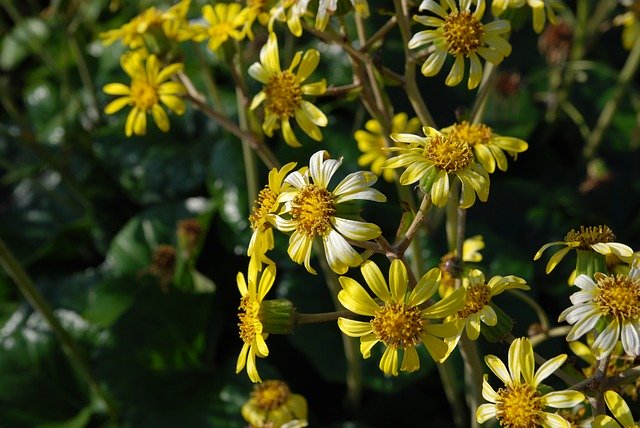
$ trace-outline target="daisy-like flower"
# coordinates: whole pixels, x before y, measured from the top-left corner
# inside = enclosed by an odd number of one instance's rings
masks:
[[[574,325],[566,337],[567,341],[574,341],[595,328],[596,324],[601,321],[605,325],[604,330],[598,333],[593,345],[594,353],[598,359],[611,354],[618,340],[622,341],[624,351],[629,355],[634,357],[640,355],[640,270],[636,263],[630,271],[629,275],[607,275],[597,272],[593,279],[586,275],[579,275],[574,283],[582,290],[570,295],[572,305],[560,314],[559,321],[565,321]]]
[[[256,263],[257,270],[261,270],[263,263],[271,264],[275,263],[266,256],[266,252],[274,248],[273,225],[275,221],[275,216],[282,204],[277,200],[280,193],[289,186],[287,183],[282,183],[287,174],[292,171],[296,164],[292,162],[287,164],[280,169],[274,168],[269,172],[268,179],[268,183],[259,193],[254,205],[253,211],[249,218],[250,224],[253,231],[248,248],[247,254],[251,259],[251,263]]]
[[[149,8],[144,11],[119,28],[108,31],[98,34],[104,45],[109,45],[119,40],[128,48],[134,50],[142,49],[142,51],[146,53],[145,35],[149,34],[156,35],[158,31],[164,35],[167,39],[175,41],[182,41],[189,37],[183,37],[182,29],[188,26],[188,22],[186,18],[190,3],[190,0],[182,0],[164,12],[153,7]]]
[[[432,323],[433,319],[443,318],[455,312],[462,303],[462,293],[456,292],[448,297],[424,309],[420,307],[437,291],[438,268],[432,269],[423,276],[413,290],[408,294],[408,280],[406,268],[400,260],[394,259],[390,265],[388,285],[378,266],[372,261],[366,261],[360,269],[368,286],[381,301],[382,305],[378,304],[358,282],[348,277],[339,277],[342,288],[337,297],[345,307],[356,314],[372,317],[370,321],[358,321],[345,318],[338,318],[338,327],[348,336],[360,338],[360,349],[364,358],[369,358],[373,347],[379,342],[383,343],[385,350],[378,367],[386,374],[397,376],[399,362],[401,371],[412,372],[419,369],[421,364],[415,347],[422,342],[434,360],[442,361],[447,353],[447,347],[443,339],[455,335],[455,327],[449,323],[442,324]]]
[[[469,282],[462,287],[465,292],[464,304],[458,311],[447,318],[446,321],[451,322],[457,327],[457,334],[453,337],[446,340],[450,350],[454,349],[464,331],[471,340],[476,340],[480,333],[482,322],[488,326],[495,326],[498,321],[497,315],[491,304],[491,299],[506,290],[512,289],[529,290],[530,288],[522,278],[512,275],[504,277],[500,276],[494,276],[486,283],[484,273],[477,269],[473,269],[468,273]]]
[[[310,0],[279,0],[276,5],[270,11],[271,17],[269,23],[269,31],[272,31],[273,23],[277,20],[282,22],[286,22],[287,26],[292,34],[297,37],[300,37],[302,33],[302,24],[301,20],[304,15],[311,15],[311,13],[308,9]]]
[[[106,114],[113,114],[120,110],[127,105],[132,107],[125,124],[125,133],[127,137],[133,135],[144,135],[146,131],[146,116],[150,112],[159,129],[166,133],[170,127],[169,120],[165,110],[161,107],[161,103],[180,116],[185,110],[185,105],[180,97],[186,90],[181,83],[170,81],[171,76],[183,68],[183,64],[179,63],[171,64],[163,68],[155,55],[151,55],[145,60],[137,53],[121,56],[121,66],[132,79],[130,86],[119,83],[112,83],[105,85],[103,89],[106,94],[121,96],[108,104],[104,110]]]
[[[274,283],[276,272],[275,265],[270,265],[265,268],[260,277],[256,269],[249,267],[247,282],[241,271],[237,275],[237,285],[242,297],[240,303],[239,324],[239,334],[243,342],[243,346],[237,360],[236,373],[242,371],[246,366],[248,376],[252,382],[261,382],[256,365],[256,357],[265,358],[270,353],[265,341],[269,334],[263,332],[263,325],[260,315],[260,309],[264,298]]]
[[[383,169],[383,166],[388,157],[388,143],[383,131],[381,124],[375,119],[370,119],[365,124],[365,130],[360,130],[356,131],[354,136],[357,142],[359,150],[364,153],[358,159],[358,164],[363,167],[369,165],[372,171],[378,176],[382,175],[385,180],[389,182],[393,182],[395,175],[392,169]],[[398,113],[392,120],[392,133],[416,133],[420,128],[420,122],[416,117],[409,120],[406,113]]]
[[[244,419],[254,427],[259,427],[282,428],[285,424],[295,420],[302,423],[295,426],[306,426],[308,411],[307,400],[301,395],[292,393],[289,387],[285,382],[277,380],[268,380],[262,383],[254,385],[254,389],[249,400],[242,406],[241,413]]]
[[[445,297],[455,290],[455,279],[461,275],[459,274],[464,272],[464,262],[478,263],[482,260],[482,256],[480,252],[485,246],[482,235],[475,235],[475,236],[465,239],[463,243],[462,256],[462,264],[460,263],[455,250],[449,252],[442,257],[438,266],[441,272],[440,283],[438,292],[441,297]],[[468,282],[467,275],[462,275],[463,284]]]
[[[563,241],[559,241],[548,243],[542,246],[534,256],[534,260],[538,260],[546,249],[552,246],[561,245],[565,247],[553,255],[549,260],[546,267],[546,273],[550,273],[571,249],[592,251],[604,255],[613,254],[621,259],[633,256],[633,250],[626,245],[620,243],[614,242],[615,236],[609,227],[603,225],[586,227],[580,226],[579,232],[573,229],[568,233]]]
[[[506,385],[496,391],[491,386],[488,381],[488,375],[484,375],[482,395],[489,403],[482,404],[476,411],[476,418],[478,423],[483,423],[495,417],[502,427],[527,427],[542,426],[548,428],[571,427],[570,423],[560,415],[546,411],[547,408],[561,409],[574,407],[583,401],[585,397],[581,392],[572,390],[553,391],[543,395],[538,388],[541,382],[562,366],[568,355],[562,354],[550,359],[542,365],[534,373],[534,356],[532,347],[528,338],[519,338],[514,340],[510,346],[508,357],[508,369],[500,359],[493,355],[487,355],[484,360],[493,373]]]
[[[303,99],[303,95],[317,96],[323,94],[326,90],[326,83],[324,79],[314,83],[302,84],[313,72],[319,63],[320,55],[316,49],[308,49],[303,56],[301,51],[296,53],[289,68],[283,71],[280,66],[277,38],[275,33],[270,33],[267,43],[260,51],[260,61],[250,65],[248,72],[252,77],[265,85],[264,89],[253,98],[250,108],[254,109],[264,102],[265,117],[262,127],[266,135],[271,137],[274,130],[282,126],[283,135],[286,143],[293,147],[301,146],[291,127],[290,119],[294,118],[303,131],[313,139],[317,141],[322,141],[322,135],[319,126],[324,127],[329,123],[324,113],[309,101]],[[292,71],[298,66],[297,73]]]
[[[331,16],[335,13],[338,4],[338,0],[320,0],[316,16],[315,27],[320,30],[325,30]],[[369,8],[367,0],[350,0],[356,14],[360,15],[363,19],[369,17]]]
[[[489,177],[487,172],[480,164],[475,163],[472,149],[466,142],[442,134],[432,127],[422,127],[426,137],[411,134],[397,133],[391,134],[391,138],[396,142],[408,144],[405,148],[396,147],[389,150],[400,152],[400,154],[386,161],[385,168],[406,167],[399,180],[400,184],[407,185],[420,181],[420,186],[424,192],[430,194],[432,202],[437,206],[445,206],[449,197],[450,187],[450,180],[454,177],[460,179],[462,192],[460,204],[461,208],[468,208],[474,204],[477,195],[482,202],[487,201],[489,190]]]
[[[636,40],[640,39],[640,0],[621,0],[621,3],[629,9],[626,12],[615,17],[613,23],[618,26],[623,25],[622,36],[623,47],[628,50],[630,50]]]
[[[198,42],[209,38],[208,47],[211,51],[215,51],[226,41],[230,38],[237,40],[242,40],[245,36],[245,32],[243,28],[247,19],[247,12],[237,3],[216,3],[214,6],[208,5],[203,6],[202,13],[204,19],[208,25],[196,27],[197,34],[192,39]]]
[[[348,174],[332,191],[328,190],[330,180],[343,160],[324,159],[330,155],[325,151],[319,151],[311,156],[308,169],[303,173],[294,170],[284,181],[292,186],[281,193],[278,202],[285,202],[284,216],[275,216],[276,227],[283,232],[293,232],[289,241],[288,254],[298,265],[303,263],[309,273],[317,273],[310,265],[311,246],[316,237],[322,240],[330,269],[339,274],[345,273],[349,267],[358,266],[363,262],[362,258],[347,240],[365,241],[377,238],[382,232],[376,224],[360,221],[352,202],[358,199],[385,202],[387,198],[377,190],[370,188],[377,180],[376,175],[365,170]]]
[[[415,15],[414,20],[432,29],[420,31],[414,35],[408,44],[409,48],[417,48],[424,45],[433,45],[436,49],[429,56],[420,69],[425,76],[435,76],[441,69],[448,54],[455,58],[454,64],[445,82],[447,86],[456,86],[462,81],[465,67],[464,62],[465,57],[469,58],[470,68],[467,85],[470,90],[476,88],[482,79],[482,66],[479,56],[493,64],[498,64],[511,53],[511,46],[504,37],[510,30],[510,22],[505,20],[497,20],[487,24],[481,22],[486,6],[485,0],[476,0],[475,11],[471,11],[473,0],[459,0],[459,8],[455,0],[442,0],[438,3],[434,0],[424,0],[419,7],[420,12],[426,10],[438,16],[425,16]]]
[[[559,0],[493,0],[491,6],[492,13],[495,17],[499,17],[503,13],[510,8],[521,8],[526,4],[532,9],[533,23],[533,28],[536,33],[541,33],[544,28],[547,18],[551,24],[556,24],[557,22],[556,12],[562,9],[564,4]]]
[[[599,415],[594,418],[592,427],[597,428],[637,428],[640,424],[635,422],[633,418],[633,415],[628,405],[625,401],[619,394],[612,390],[607,390],[604,395],[605,401],[610,411],[613,415],[615,419],[607,415]]]
[[[473,148],[477,160],[484,168],[488,173],[494,173],[496,165],[501,171],[506,171],[508,166],[505,151],[515,159],[518,153],[524,152],[528,148],[528,144],[523,140],[512,137],[501,136],[493,132],[491,128],[483,124],[472,124],[465,121],[440,130],[442,134],[465,142]]]

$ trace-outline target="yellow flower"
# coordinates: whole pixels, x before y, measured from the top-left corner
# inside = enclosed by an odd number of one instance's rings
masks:
[[[273,224],[275,220],[274,218],[282,204],[278,201],[278,197],[282,191],[289,187],[289,183],[282,183],[287,174],[292,171],[296,164],[292,162],[287,164],[280,169],[274,168],[269,172],[268,179],[268,183],[259,193],[254,205],[253,211],[249,218],[251,226],[253,231],[246,255],[251,256],[251,263],[256,263],[257,270],[261,270],[263,263],[271,264],[275,263],[266,256],[266,252],[274,248]]]
[[[595,274],[594,279],[584,275],[580,275],[576,278],[575,285],[582,289],[570,297],[572,305],[560,314],[559,321],[565,320],[573,326],[566,337],[567,341],[574,341],[595,328],[598,323],[604,325],[604,329],[597,332],[597,337],[593,344],[594,353],[598,359],[611,354],[618,340],[622,341],[623,348],[627,354],[634,357],[640,355],[640,270],[635,263],[628,275],[605,275],[599,272]]]
[[[265,116],[262,128],[266,135],[271,137],[274,130],[282,126],[283,135],[286,143],[293,147],[300,146],[289,121],[293,117],[304,132],[316,141],[322,141],[322,134],[319,128],[327,125],[327,118],[322,111],[310,102],[304,99],[302,95],[322,95],[326,89],[326,82],[323,78],[320,82],[302,84],[316,68],[319,62],[320,56],[318,51],[314,49],[307,50],[303,56],[301,52],[296,53],[289,68],[283,71],[280,67],[277,39],[275,33],[270,33],[268,41],[260,53],[260,61],[250,65],[248,72],[252,77],[265,85],[264,89],[253,98],[250,108],[254,109],[264,101]],[[292,71],[298,66],[297,73]]]
[[[415,34],[409,42],[409,48],[415,48],[425,45],[433,45],[435,49],[423,64],[421,70],[425,76],[434,76],[440,71],[448,54],[455,57],[455,62],[445,82],[449,86],[456,86],[462,81],[464,73],[464,58],[469,57],[470,66],[468,88],[473,89],[479,85],[482,75],[482,65],[478,56],[495,65],[511,54],[511,46],[503,36],[510,31],[510,22],[505,20],[495,20],[488,24],[481,24],[486,5],[485,0],[476,0],[476,9],[471,13],[472,0],[459,0],[460,5],[459,9],[454,0],[440,0],[440,4],[433,0],[424,0],[419,7],[420,11],[426,10],[438,16],[414,16],[414,20],[433,29],[421,31]]]
[[[254,427],[282,428],[284,424],[295,420],[305,424],[299,426],[306,426],[308,411],[307,400],[301,395],[291,393],[289,387],[285,382],[276,380],[269,380],[262,383],[254,385],[254,389],[249,400],[242,406],[241,413],[244,419]]]
[[[279,0],[275,7],[270,10],[271,17],[269,24],[269,31],[272,31],[274,21],[277,20],[282,22],[286,22],[291,33],[297,37],[300,37],[302,33],[302,24],[301,20],[304,15],[312,15],[308,10],[309,0]]]
[[[508,166],[506,157],[504,151],[514,157],[519,153],[523,152],[528,149],[528,144],[519,138],[501,136],[493,132],[491,128],[483,124],[471,124],[464,121],[461,123],[452,125],[441,130],[442,134],[465,142],[473,148],[477,160],[484,168],[488,173],[494,173],[496,165],[501,171],[506,171]]]
[[[615,419],[607,415],[599,415],[595,417],[593,422],[592,427],[597,428],[613,428],[617,427],[628,428],[637,428],[640,424],[635,422],[633,418],[633,415],[628,405],[620,395],[614,391],[609,390],[605,392],[604,397],[608,408],[615,417]]]
[[[383,169],[383,166],[388,157],[387,142],[380,123],[374,119],[370,119],[365,124],[365,130],[360,130],[356,131],[354,136],[357,142],[359,150],[364,153],[358,159],[358,165],[363,167],[371,164],[371,170],[378,176],[382,175],[385,180],[389,182],[393,182],[395,175],[392,169]],[[392,133],[416,133],[420,128],[420,122],[416,117],[409,120],[406,113],[398,113],[392,120]]]
[[[447,318],[446,321],[454,323],[457,328],[457,332],[456,336],[446,340],[450,350],[453,350],[457,344],[464,330],[470,340],[476,340],[480,333],[481,327],[481,323],[491,326],[495,326],[498,320],[497,315],[491,304],[491,299],[506,290],[511,289],[529,290],[530,288],[522,278],[510,275],[505,277],[499,276],[494,276],[486,283],[484,273],[477,269],[473,269],[468,273],[469,283],[464,285],[462,289],[465,291],[464,304],[458,311]]]
[[[121,66],[132,79],[130,86],[119,83],[112,83],[105,85],[103,89],[106,94],[121,96],[105,106],[105,114],[113,114],[128,105],[132,107],[125,124],[125,133],[127,137],[133,135],[144,135],[146,131],[146,116],[149,112],[160,130],[167,132],[170,127],[169,120],[166,113],[160,104],[164,105],[177,114],[182,115],[185,110],[185,105],[179,96],[186,91],[181,83],[170,81],[171,76],[183,68],[182,63],[175,63],[162,68],[156,56],[152,55],[145,60],[138,54],[134,54],[121,56]]]
[[[146,53],[147,49],[145,35],[157,36],[161,34],[169,40],[178,41],[182,41],[187,39],[182,30],[189,26],[186,17],[190,4],[190,0],[182,0],[164,12],[152,7],[144,11],[119,28],[107,31],[99,34],[100,38],[105,45],[109,45],[120,39],[126,47],[133,50],[142,49],[141,53]]]
[[[373,347],[379,342],[383,343],[385,350],[378,367],[386,374],[397,376],[399,362],[401,371],[412,372],[419,369],[420,361],[415,347],[422,342],[434,360],[443,361],[447,353],[447,347],[443,339],[455,335],[455,327],[449,323],[442,324],[432,323],[431,320],[445,317],[455,312],[462,303],[462,293],[456,292],[448,297],[426,308],[420,307],[437,291],[438,268],[432,269],[423,276],[411,292],[407,293],[408,281],[406,268],[400,260],[394,259],[390,265],[388,285],[378,266],[370,260],[362,264],[361,271],[368,286],[381,301],[382,305],[378,304],[358,282],[348,277],[343,276],[338,279],[343,288],[338,294],[338,298],[345,307],[356,314],[372,317],[371,321],[358,321],[342,317],[338,319],[338,326],[347,336],[360,337],[360,349],[364,358],[369,358]]]
[[[490,419],[495,417],[501,426],[508,427],[532,427],[536,426],[553,427],[564,427],[571,428],[569,422],[560,415],[545,411],[548,407],[557,409],[574,407],[586,399],[582,393],[575,390],[553,391],[543,395],[538,388],[542,381],[562,366],[567,357],[566,353],[547,360],[534,374],[534,358],[532,346],[528,338],[520,338],[514,340],[510,346],[508,357],[508,369],[500,359],[493,355],[486,355],[485,361],[489,368],[506,386],[495,391],[487,381],[489,375],[484,375],[482,396],[491,403],[482,404],[476,411],[476,418],[478,423],[483,423]]]
[[[554,26],[557,22],[556,11],[560,10],[564,7],[560,0],[493,0],[491,6],[492,14],[496,17],[498,17],[508,9],[513,7],[513,9],[523,7],[526,3],[532,10],[533,22],[533,28],[536,33],[540,33],[544,28],[547,18]]]
[[[208,25],[197,27],[197,33],[192,39],[198,42],[209,38],[208,47],[211,51],[215,51],[226,41],[230,38],[237,40],[242,40],[245,36],[245,32],[242,28],[245,24],[247,17],[247,12],[237,3],[216,3],[214,6],[208,5],[203,6],[202,13],[204,19]]]
[[[640,39],[640,0],[624,0],[620,2],[628,8],[627,12],[617,16],[614,19],[614,25],[623,25],[622,36],[623,47],[628,50],[630,50],[636,40]]]
[[[237,275],[237,285],[242,297],[239,308],[242,311],[238,314],[239,320],[239,331],[243,346],[237,360],[236,373],[242,371],[246,365],[248,376],[252,382],[261,382],[256,365],[256,357],[265,358],[270,353],[265,341],[269,334],[263,332],[263,324],[260,318],[260,310],[263,299],[274,283],[276,272],[275,265],[269,265],[263,270],[259,280],[257,270],[249,266],[248,277],[248,282],[240,271]]]
[[[633,250],[626,245],[620,243],[614,242],[615,236],[609,227],[602,225],[600,226],[587,227],[581,226],[579,231],[572,229],[566,236],[564,241],[559,241],[548,243],[542,246],[534,256],[534,260],[538,260],[546,249],[552,246],[559,245],[566,246],[554,254],[549,260],[546,267],[546,273],[550,273],[571,249],[595,251],[597,253],[604,255],[613,254],[622,259],[633,256]]]
[[[465,142],[442,134],[434,128],[424,126],[423,131],[426,137],[410,134],[396,133],[390,135],[394,141],[408,144],[407,148],[389,148],[401,153],[397,156],[390,159],[384,164],[386,168],[407,167],[399,179],[400,184],[407,185],[420,181],[420,186],[425,193],[430,194],[433,204],[441,207],[446,204],[449,197],[450,187],[450,180],[456,177],[460,180],[462,192],[460,203],[461,208],[468,208],[474,204],[477,195],[482,202],[487,201],[489,190],[489,176],[485,169],[479,164],[475,163],[471,147]]]
[[[293,261],[299,264],[303,263],[309,273],[317,273],[310,265],[310,258],[313,241],[316,237],[321,238],[329,266],[336,273],[343,274],[351,267],[360,265],[363,259],[347,240],[365,241],[377,238],[382,232],[376,224],[361,221],[355,213],[353,202],[358,199],[385,202],[387,197],[371,187],[378,179],[372,172],[355,172],[347,175],[332,191],[327,190],[330,180],[343,160],[325,159],[329,154],[325,151],[319,151],[311,156],[308,170],[303,172],[295,171],[289,174],[285,181],[293,187],[282,192],[277,201],[286,203],[283,215],[275,217],[277,229],[286,232],[293,232],[289,241],[288,253]]]
[[[245,16],[246,20],[244,24],[244,31],[250,39],[253,39],[252,25],[257,20],[260,25],[265,26],[269,23],[270,17],[270,11],[275,0],[246,0]]]
[[[321,30],[325,30],[330,18],[336,11],[338,4],[338,0],[320,0],[319,2],[317,14],[316,13],[315,28]],[[366,0],[351,0],[352,5],[356,13],[363,18],[367,18],[369,15],[369,7]]]
[[[455,290],[455,278],[464,272],[464,265],[458,260],[455,250],[446,254],[440,259],[439,268],[441,273],[440,282],[438,293],[441,297],[445,297]],[[470,262],[477,263],[482,260],[482,256],[480,252],[485,246],[482,235],[475,235],[475,236],[465,239],[463,243],[462,258],[462,262]],[[462,280],[463,285],[468,283],[468,278],[463,275]]]

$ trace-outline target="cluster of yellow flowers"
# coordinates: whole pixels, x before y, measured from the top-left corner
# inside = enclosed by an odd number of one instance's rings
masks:
[[[267,254],[275,248],[275,232],[289,234],[288,256],[312,274],[317,274],[310,259],[314,250],[341,284],[337,299],[348,313],[334,319],[344,335],[359,338],[361,355],[367,359],[378,342],[384,347],[378,367],[388,376],[420,369],[417,347],[423,346],[435,362],[444,362],[462,341],[476,341],[482,333],[501,341],[509,339],[508,368],[495,356],[485,357],[488,367],[506,386],[494,391],[485,375],[481,394],[489,403],[478,406],[476,416],[479,423],[495,417],[502,426],[571,426],[562,415],[548,410],[572,408],[585,400],[583,392],[571,389],[553,392],[540,388],[542,381],[561,368],[567,357],[564,353],[548,360],[535,372],[533,346],[529,338],[509,338],[511,321],[492,299],[507,290],[530,290],[524,279],[513,275],[490,277],[465,263],[481,261],[482,237],[472,238],[442,258],[442,263],[417,278],[404,254],[427,210],[433,206],[464,210],[489,197],[489,174],[508,169],[508,160],[529,149],[526,141],[501,135],[475,117],[439,129],[416,109],[419,119],[390,108],[369,120],[353,137],[362,154],[357,163],[371,170],[347,173],[337,184],[331,183],[343,161],[320,149],[311,155],[306,166],[298,168],[297,163],[271,164],[266,186],[259,192],[249,219],[252,231],[247,253],[250,259],[247,276],[240,272],[236,277],[240,295],[239,330],[243,345],[237,360],[236,371],[246,370],[252,382],[261,382],[255,359],[268,357],[267,335],[289,333],[299,320],[291,303],[265,299],[276,282],[276,264]],[[178,115],[185,113],[185,101],[203,103],[184,70],[180,42],[205,42],[212,54],[228,59],[244,40],[264,40],[256,60],[246,69],[236,69],[234,60],[229,61],[235,83],[246,92],[245,74],[263,85],[261,90],[247,98],[247,112],[261,117],[261,126],[244,128],[235,135],[251,133],[259,144],[279,130],[287,146],[301,147],[294,124],[311,139],[321,142],[330,118],[314,104],[316,97],[329,96],[327,80],[309,79],[321,62],[318,49],[295,52],[287,68],[281,66],[276,25],[284,24],[295,38],[307,31],[335,42],[335,34],[327,30],[338,9],[338,0],[319,0],[317,10],[311,10],[309,1],[292,0],[233,2],[202,6],[201,17],[189,18],[190,0],[182,0],[164,12],[151,7],[120,28],[100,35],[105,45],[120,41],[129,49],[121,58],[122,68],[131,79],[131,84],[111,83],[104,86],[104,93],[119,96],[104,107],[108,115],[130,106],[125,125],[125,136],[146,135],[148,113],[164,133],[171,127],[165,107]],[[621,354],[640,356],[640,267],[630,247],[613,241],[613,234],[605,226],[569,232],[565,241],[545,244],[534,258],[538,259],[549,246],[560,244],[566,246],[548,260],[547,273],[572,249],[579,251],[574,284],[581,290],[571,296],[571,304],[558,318],[572,325],[566,337],[571,343],[586,335],[592,336],[593,362]],[[438,74],[449,56],[454,61],[445,83],[451,87],[461,83],[465,74],[465,61],[469,62],[467,89],[478,88],[491,68],[511,54],[509,20],[499,18],[507,9],[524,7],[525,0],[493,0],[490,8],[495,19],[485,23],[486,0],[423,0],[412,20],[429,28],[407,37],[405,48],[417,59],[428,53],[420,68],[424,77]],[[386,202],[386,196],[372,187],[380,176],[401,186],[418,185],[424,200],[411,225],[391,245],[382,235],[381,227],[362,218],[358,201]],[[306,426],[305,398],[290,393],[286,384],[269,381],[258,388],[242,413],[252,426]],[[535,32],[541,32],[547,20],[554,22],[561,3],[557,0],[528,0]],[[623,426],[631,426],[629,409],[616,392],[608,391],[605,402]],[[366,0],[350,0],[356,21],[366,19],[372,13]],[[604,256],[612,256],[627,266],[623,273],[609,275]],[[592,421],[595,426],[612,426],[613,418],[601,414]],[[388,276],[372,258],[375,253],[389,260]],[[350,268],[359,268],[366,287],[349,275]],[[492,65],[483,69],[482,59]]]

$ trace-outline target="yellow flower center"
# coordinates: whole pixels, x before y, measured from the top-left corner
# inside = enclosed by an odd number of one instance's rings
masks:
[[[636,320],[640,318],[640,281],[632,279],[625,275],[608,276],[603,274],[596,275],[597,287],[595,293],[594,302],[603,314],[612,316],[621,322],[627,320]]]
[[[266,215],[272,213],[277,206],[277,195],[266,185],[259,193],[253,208],[253,211],[249,218],[253,230],[265,231],[270,225]]]
[[[150,110],[154,105],[158,103],[158,97],[157,88],[146,81],[137,80],[132,82],[130,89],[130,95],[133,105],[146,112]]]
[[[591,245],[599,243],[607,243],[615,241],[615,236],[609,227],[603,225],[598,226],[588,227],[580,226],[579,232],[573,229],[569,232],[567,234],[564,241],[568,243],[575,242],[580,242],[579,249],[591,249]]]
[[[262,333],[262,324],[259,318],[260,302],[257,298],[257,296],[252,296],[248,294],[241,298],[239,309],[244,312],[238,313],[239,321],[239,334],[244,343],[251,344],[257,335]]]
[[[443,26],[443,36],[449,52],[453,55],[463,55],[468,56],[471,52],[476,52],[483,42],[484,33],[484,29],[480,21],[469,11],[464,11],[460,12],[452,12],[446,19]]]
[[[543,410],[543,404],[540,396],[536,389],[529,384],[525,383],[523,384],[512,384],[498,390],[497,392],[499,397],[496,401],[496,417],[502,427],[519,428],[532,428],[540,425],[540,415]]]
[[[452,172],[464,169],[470,166],[473,161],[473,153],[471,147],[464,141],[450,137],[444,136],[436,136],[430,140],[425,149],[424,155],[433,162],[435,166],[447,172]]]
[[[264,90],[266,95],[265,108],[277,116],[281,119],[285,119],[294,115],[294,111],[298,108],[302,99],[302,92],[298,78],[288,70],[286,70],[272,75],[269,80]]]
[[[420,340],[420,335],[423,331],[425,321],[418,307],[412,306],[407,306],[403,303],[388,302],[384,306],[377,310],[374,317],[371,321],[372,328],[375,335],[389,347],[405,349],[416,345]]]
[[[464,319],[475,313],[476,313],[489,303],[490,299],[490,288],[485,284],[476,284],[469,287],[466,292],[464,306],[455,315],[460,319]]]
[[[269,380],[255,386],[251,395],[252,399],[256,401],[257,406],[266,411],[273,411],[278,409],[284,405],[289,398],[290,390],[287,384],[281,381],[275,380]]]
[[[323,236],[331,227],[331,218],[336,212],[332,195],[327,189],[314,184],[310,184],[303,187],[293,199],[291,205],[291,212],[292,218],[296,223],[296,230],[304,235],[308,237]]]
[[[471,146],[479,144],[487,144],[491,140],[492,134],[492,129],[484,124],[471,124],[465,121],[463,122],[452,126],[448,132],[448,135],[452,138],[464,141]]]

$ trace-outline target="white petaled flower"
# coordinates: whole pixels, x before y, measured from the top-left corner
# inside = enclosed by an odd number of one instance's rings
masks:
[[[606,275],[602,273],[596,273],[593,279],[584,274],[577,277],[574,284],[582,290],[570,295],[572,305],[560,314],[559,321],[565,320],[573,326],[566,338],[569,341],[574,341],[595,328],[602,319],[605,329],[598,333],[593,345],[594,353],[598,359],[610,354],[614,348],[618,340],[622,341],[624,351],[629,355],[634,357],[640,355],[640,270],[636,259],[628,275]]]
[[[377,175],[369,171],[360,171],[349,174],[330,191],[329,186],[331,179],[343,160],[328,159],[329,155],[322,149],[311,156],[308,169],[304,173],[297,171],[290,173],[285,180],[291,187],[280,194],[278,201],[285,203],[284,213],[276,217],[276,228],[285,232],[293,232],[289,241],[288,254],[298,264],[303,264],[310,273],[317,273],[310,265],[310,258],[313,241],[317,236],[322,241],[329,266],[336,273],[343,274],[351,267],[359,266],[364,260],[348,241],[366,241],[377,238],[381,233],[380,228],[375,224],[362,221],[352,203],[357,199],[385,202],[387,198],[377,190],[370,188],[377,180]]]

